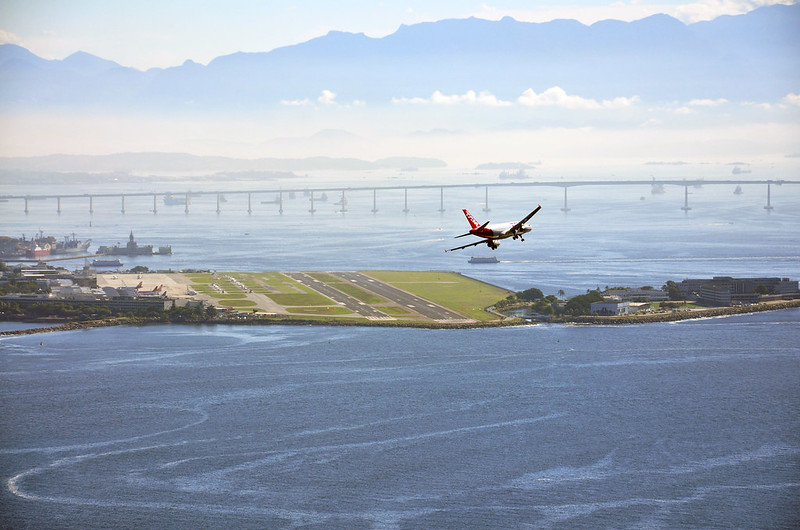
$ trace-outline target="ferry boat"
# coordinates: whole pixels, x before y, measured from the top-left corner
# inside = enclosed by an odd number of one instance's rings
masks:
[[[92,267],[119,267],[123,265],[119,259],[107,260],[102,260],[94,259],[92,263]]]
[[[483,257],[473,256],[467,261],[472,264],[483,264],[500,263],[496,256],[487,256]]]

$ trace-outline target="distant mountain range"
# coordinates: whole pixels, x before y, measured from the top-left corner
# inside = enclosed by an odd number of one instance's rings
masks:
[[[666,15],[657,15],[629,23],[610,20],[587,26],[569,19],[532,24],[505,18],[496,22],[472,18],[403,26],[384,38],[337,32],[296,45],[261,53],[237,53],[216,58],[206,66],[189,61],[178,67],[140,71],[80,51],[62,60],[46,60],[10,43],[0,46],[0,108],[45,109],[60,108],[184,110],[273,108],[290,101],[316,100],[324,90],[332,91],[340,101],[360,101],[370,105],[389,105],[393,98],[428,97],[437,90],[447,95],[486,90],[500,98],[514,100],[529,88],[540,91],[557,86],[572,94],[599,99],[636,95],[648,103],[704,98],[743,101],[777,101],[800,88],[800,5],[772,5],[738,16],[728,16],[688,25]]]

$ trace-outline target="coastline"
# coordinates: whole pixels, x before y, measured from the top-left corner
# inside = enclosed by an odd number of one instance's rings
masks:
[[[792,309],[800,307],[800,299],[759,303],[743,306],[696,309],[671,313],[656,313],[637,315],[558,317],[545,322],[530,322],[520,318],[511,318],[499,321],[451,323],[379,321],[347,321],[331,319],[279,318],[270,317],[241,320],[237,319],[216,319],[204,321],[187,321],[179,324],[202,325],[220,325],[249,326],[272,325],[313,326],[341,326],[410,328],[443,330],[448,329],[478,329],[540,324],[616,325],[629,325],[668,322],[738,315]],[[65,322],[58,325],[0,332],[0,337],[46,333],[118,326],[171,325],[175,323],[139,318],[126,318]],[[33,323],[57,323],[52,320],[40,320],[26,321]]]
[[[643,324],[661,322],[667,322],[747,314],[796,308],[800,307],[800,299],[786,300],[763,302],[749,305],[692,309],[667,313],[653,313],[610,316],[581,316],[552,318],[549,323],[567,323],[576,324],[601,325]]]

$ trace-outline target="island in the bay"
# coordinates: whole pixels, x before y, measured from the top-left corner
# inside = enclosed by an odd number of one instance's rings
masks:
[[[66,322],[72,327],[152,322],[306,323],[438,327],[475,327],[520,324],[535,321],[590,323],[633,323],[684,319],[800,306],[799,281],[776,277],[752,278],[717,277],[666,282],[662,287],[608,287],[565,298],[563,291],[548,295],[534,287],[516,293],[451,271],[334,271],[276,272],[150,271],[144,266],[121,272],[98,272],[89,265],[74,271],[42,264],[10,266],[0,262],[0,320],[30,320]]]

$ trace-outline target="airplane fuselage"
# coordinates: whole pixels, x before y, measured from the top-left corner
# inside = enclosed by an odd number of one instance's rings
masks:
[[[514,226],[518,223],[509,222],[507,223],[500,223],[490,224],[480,229],[470,230],[470,233],[477,236],[489,239],[504,239],[510,237],[517,237],[522,235],[531,231],[531,227],[524,223],[518,230],[513,231]]]
[[[493,224],[487,221],[485,224],[479,224],[475,218],[469,213],[467,209],[462,210],[470,225],[470,230],[466,233],[454,237],[457,238],[472,235],[482,238],[482,241],[475,242],[444,250],[447,252],[458,250],[473,246],[483,243],[493,250],[498,248],[500,239],[510,238],[517,239],[524,241],[523,235],[531,231],[531,226],[525,223],[542,208],[540,205],[520,221],[516,222],[498,223]]]

